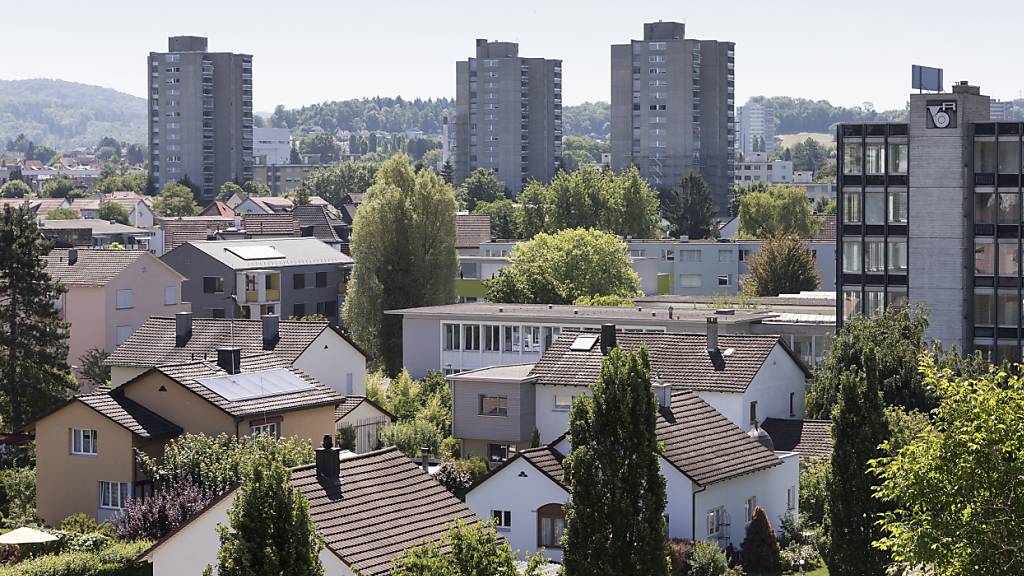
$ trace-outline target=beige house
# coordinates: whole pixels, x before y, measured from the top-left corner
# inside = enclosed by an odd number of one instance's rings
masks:
[[[190,304],[181,302],[182,275],[147,251],[68,249],[55,249],[46,257],[47,273],[67,288],[67,292],[54,302],[70,326],[68,363],[74,366],[79,365],[81,356],[92,347],[111,352],[151,315],[172,315],[178,312],[191,310]]]
[[[48,525],[56,525],[69,514],[84,513],[103,521],[119,511],[129,497],[148,494],[152,485],[135,466],[134,449],[159,456],[167,440],[182,433],[226,434],[238,437],[262,433],[282,437],[300,437],[315,443],[325,435],[334,434],[336,409],[345,399],[323,384],[272,354],[242,357],[240,348],[221,348],[215,361],[198,361],[152,368],[108,393],[78,396],[61,408],[24,427],[35,434],[37,457],[37,513]]]

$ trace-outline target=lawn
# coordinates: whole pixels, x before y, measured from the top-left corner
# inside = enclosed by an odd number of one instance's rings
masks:
[[[796,134],[780,134],[776,137],[782,141],[781,148],[791,147],[798,142],[803,142],[809,137],[816,141],[827,148],[834,147],[834,135],[829,133],[813,133],[804,132]]]

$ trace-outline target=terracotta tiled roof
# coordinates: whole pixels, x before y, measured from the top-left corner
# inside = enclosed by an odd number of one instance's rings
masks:
[[[105,285],[115,278],[138,259],[149,253],[145,251],[77,249],[77,262],[72,265],[68,264],[69,249],[54,249],[46,256],[46,271],[50,276],[66,285],[77,285],[100,286]]]
[[[618,331],[616,344],[625,349],[636,349],[643,345],[647,346],[651,361],[652,375],[675,388],[687,390],[741,393],[745,391],[776,345],[784,346],[776,335],[719,334],[717,352],[708,352],[706,335],[700,334],[624,332]],[[558,338],[547,350],[531,372],[541,384],[590,386],[599,379],[602,357],[599,339],[588,351],[571,351],[570,346],[581,332],[563,330]]]
[[[114,395],[107,393],[79,395],[75,399],[130,431],[144,438],[168,438],[182,434],[182,428],[131,400],[120,395]]]
[[[219,200],[216,200],[205,207],[199,216],[211,216],[234,217],[236,212],[224,202]]]
[[[310,515],[326,545],[356,572],[364,576],[376,576],[390,574],[392,562],[408,548],[439,540],[457,518],[471,524],[480,521],[469,508],[396,448],[392,447],[344,459],[340,463],[340,486],[325,485],[317,478],[315,466],[305,466],[294,469],[291,476],[291,485],[301,492],[309,502]]]
[[[313,236],[324,242],[331,243],[339,243],[340,239],[335,232],[325,206],[308,204],[306,205],[299,205],[294,208],[292,213],[299,228],[306,226],[313,226]]]
[[[771,436],[775,450],[797,452],[807,458],[830,457],[832,452],[831,422],[827,420],[816,420],[782,419],[768,418],[760,426]]]
[[[258,320],[200,318],[192,318],[192,336],[181,346],[176,346],[176,321],[174,317],[151,316],[141,325],[107,357],[104,363],[111,366],[153,367],[168,364],[180,364],[203,358],[216,359],[216,348],[232,344],[241,347],[243,356],[270,352],[289,364],[293,363],[324,330],[330,329],[327,321],[279,321],[278,340],[265,349],[262,338],[262,322]]]
[[[200,361],[183,364],[160,366],[155,369],[171,378],[232,416],[242,417],[260,414],[273,413],[331,405],[336,405],[345,399],[314,378],[290,366],[290,364],[273,354],[264,354],[256,356],[243,356],[240,365],[240,374],[256,375],[260,372],[280,368],[286,369],[312,385],[312,389],[263,397],[234,400],[228,400],[200,383],[199,379],[228,375],[216,365],[215,361]],[[131,386],[130,382],[123,386]]]
[[[489,215],[473,214],[457,214],[456,220],[457,228],[456,248],[469,248],[478,249],[480,244],[491,240],[491,224]]]
[[[251,237],[293,237],[298,235],[298,228],[295,216],[289,212],[282,213],[247,213],[242,215],[242,223],[247,235]]]

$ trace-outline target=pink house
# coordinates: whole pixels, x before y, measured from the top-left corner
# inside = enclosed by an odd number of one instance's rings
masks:
[[[47,272],[68,289],[55,304],[70,324],[68,364],[78,366],[81,356],[93,347],[110,352],[148,318],[153,315],[167,316],[182,311],[191,311],[191,304],[181,302],[181,285],[184,277],[147,251],[74,249],[54,249],[47,257]]]

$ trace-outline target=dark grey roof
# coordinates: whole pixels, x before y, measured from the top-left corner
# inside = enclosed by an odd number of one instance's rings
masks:
[[[395,418],[392,414],[374,402],[363,396],[346,396],[343,402],[336,407],[335,414],[335,422],[339,421],[345,417],[354,410],[364,403],[366,403],[387,416],[394,422]]]
[[[219,231],[233,226],[233,217],[213,216],[199,216],[195,217],[158,218],[157,222],[164,232],[164,252],[168,252],[190,241],[205,240]]]
[[[568,489],[564,483],[564,470],[563,465],[564,455],[550,446],[545,446],[520,452],[520,456],[555,482],[562,487]]]
[[[650,355],[652,376],[678,389],[687,390],[740,393],[745,391],[775,346],[779,345],[788,350],[777,335],[722,334],[718,338],[718,352],[707,351],[707,337],[703,334],[691,334],[618,331],[616,344],[625,349],[636,349],[645,344]],[[570,346],[580,332],[565,329],[537,363],[531,373],[540,384],[588,386],[596,382],[600,374],[602,359],[600,339],[588,351],[571,351]]]
[[[140,326],[105,359],[104,364],[114,366],[153,367],[168,364],[178,364],[206,358],[215,361],[217,348],[224,346],[235,345],[241,347],[243,355],[271,352],[289,364],[294,362],[319,335],[330,328],[328,321],[293,321],[283,320],[279,321],[279,339],[265,350],[262,337],[262,322],[258,320],[192,318],[192,336],[181,346],[176,346],[176,321],[174,317],[151,316]]]
[[[350,265],[354,260],[315,238],[280,237],[241,240],[190,241],[189,244],[232,269],[239,270],[270,268],[275,269],[288,266],[330,265]],[[243,259],[230,250],[244,247],[269,247],[281,254],[283,258],[269,258]]]
[[[246,213],[242,215],[242,225],[247,235],[253,237],[293,237],[298,235],[298,227],[295,216],[289,212],[282,213]]]
[[[168,438],[182,434],[182,428],[131,400],[121,395],[105,393],[79,395],[75,399],[130,431],[144,438]]]
[[[761,424],[761,428],[765,430],[772,438],[776,450],[796,452],[807,458],[830,457],[832,452],[831,422],[827,420],[809,420],[768,418]]]
[[[491,224],[489,215],[481,214],[457,214],[456,219],[457,230],[456,244],[456,248],[467,248],[478,249],[481,243],[491,241]]]
[[[256,356],[243,356],[240,363],[241,373],[253,373],[276,368],[285,368],[311,385],[313,389],[308,389],[266,397],[235,400],[228,400],[202,384],[198,380],[218,376],[225,376],[228,374],[216,365],[215,360],[194,362],[183,364],[160,366],[155,369],[234,417],[242,417],[260,414],[282,412],[324,406],[335,406],[345,399],[314,378],[294,368],[272,353]],[[131,381],[123,385],[130,386]]]
[[[78,285],[101,286],[105,285],[115,278],[136,261],[149,253],[145,251],[121,250],[77,249],[78,261],[73,265],[68,264],[68,249],[54,249],[46,257],[46,271],[52,278],[61,282],[66,285]]]
[[[313,226],[313,237],[327,243],[337,243],[341,241],[337,235],[333,227],[332,222],[328,215],[327,208],[322,205],[305,204],[307,205],[296,205],[292,212],[295,218],[297,227]]]
[[[392,562],[408,548],[428,542],[438,541],[457,518],[469,523],[480,521],[469,508],[396,448],[391,447],[345,459],[340,462],[340,487],[326,486],[317,478],[315,466],[303,466],[293,470],[290,483],[305,496],[309,503],[310,514],[326,546],[358,573],[364,576],[390,575]]]

